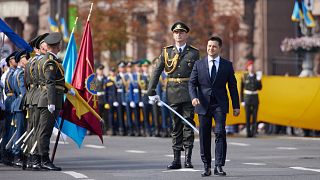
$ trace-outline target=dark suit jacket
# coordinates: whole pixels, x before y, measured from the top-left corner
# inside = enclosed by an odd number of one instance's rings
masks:
[[[227,93],[226,84],[228,84],[229,93],[232,101],[233,109],[240,109],[239,102],[239,96],[237,88],[237,81],[234,74],[234,70],[231,62],[220,57],[219,68],[215,79],[213,83],[211,83],[210,78],[208,64],[208,59],[206,55],[206,57],[196,62],[194,66],[190,77],[189,86],[189,92],[191,99],[198,98],[200,101],[200,105],[195,106],[195,112],[199,114],[204,115],[207,113],[210,102],[210,95],[213,93],[219,105],[223,112],[228,113],[229,111],[229,101]]]

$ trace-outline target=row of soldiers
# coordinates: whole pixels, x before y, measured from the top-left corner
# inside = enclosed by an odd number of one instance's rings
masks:
[[[99,111],[104,120],[104,132],[107,133],[109,129],[111,135],[145,136],[168,137],[170,136],[171,128],[171,117],[168,109],[163,106],[162,102],[155,103],[148,99],[147,92],[150,76],[149,72],[151,67],[150,66],[151,62],[145,59],[135,61],[118,63],[117,73],[115,68],[109,69],[110,73],[106,77],[103,73],[103,65],[99,66],[96,71],[97,75],[96,83],[99,107]],[[162,73],[157,88],[157,94],[159,94],[163,102],[167,104],[166,89],[167,78],[165,73]],[[155,64],[160,59],[154,59],[152,63]]]
[[[60,171],[61,167],[56,167],[49,158],[49,151],[50,139],[57,115],[62,107],[64,93],[68,92],[64,85],[64,72],[60,59],[56,56],[60,49],[62,37],[60,33],[45,33],[31,40],[29,44],[33,47],[34,51],[32,58],[26,50],[16,51],[9,55],[6,59],[7,69],[2,75],[4,92],[5,97],[3,110],[4,116],[4,127],[1,132],[1,161],[7,165],[12,165],[16,167],[29,168],[36,170],[42,169]],[[69,94],[74,94],[74,90]]]

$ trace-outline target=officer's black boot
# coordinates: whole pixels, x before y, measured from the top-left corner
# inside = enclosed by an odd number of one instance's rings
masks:
[[[175,150],[173,150],[174,155],[174,159],[172,163],[167,166],[167,169],[181,169],[181,151]]]
[[[18,154],[14,156],[14,158],[13,165],[17,167],[22,167],[22,155],[20,154]]]
[[[41,170],[41,156],[39,155],[31,155],[33,156],[31,168],[33,169],[31,170]]]
[[[60,167],[56,167],[51,161],[49,158],[49,155],[44,155],[42,156],[41,157],[41,163],[42,169],[44,169],[54,171],[61,171],[61,168]]]
[[[193,168],[193,166],[191,162],[192,150],[192,148],[186,148],[185,151],[185,165],[184,163],[185,168]]]

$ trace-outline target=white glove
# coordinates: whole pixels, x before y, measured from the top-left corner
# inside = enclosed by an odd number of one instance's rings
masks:
[[[49,104],[48,107],[48,109],[52,114],[55,110],[55,105],[53,104]]]
[[[143,107],[144,105],[144,103],[143,102],[139,102],[139,107]]]
[[[256,78],[259,82],[262,78],[262,71],[257,71],[256,74]]]
[[[160,99],[159,95],[155,95],[153,96],[148,96],[149,100],[155,102],[160,100]],[[151,104],[150,101],[149,103]],[[153,104],[153,103],[152,102],[152,104]]]
[[[75,90],[73,89],[75,88],[71,88],[68,92],[70,95],[75,96],[76,94]]]
[[[125,102],[122,103],[123,106],[127,106],[127,103]]]
[[[162,102],[158,102],[157,104],[160,108],[162,106]]]
[[[241,104],[244,108],[245,105],[245,102],[241,102]]]
[[[152,105],[156,102],[155,101],[149,100],[148,103]]]
[[[130,107],[133,108],[137,107],[136,106],[136,105],[132,100],[130,103]]]
[[[113,102],[113,106],[116,107],[120,106],[119,105],[119,103],[117,102]]]

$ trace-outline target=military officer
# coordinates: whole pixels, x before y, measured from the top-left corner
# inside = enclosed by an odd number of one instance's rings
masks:
[[[5,78],[5,92],[6,98],[4,102],[5,104],[5,130],[3,138],[1,143],[2,153],[3,157],[2,158],[4,164],[8,165],[12,165],[12,153],[11,148],[7,149],[6,150],[6,146],[13,134],[15,130],[13,126],[11,126],[11,125],[13,118],[12,108],[12,104],[15,98],[13,90],[13,74],[17,66],[17,64],[15,60],[15,56],[17,52],[18,51],[15,51],[9,55],[6,59],[7,65],[9,68],[9,70]]]
[[[13,75],[13,91],[16,97],[12,104],[12,111],[14,115],[13,115],[16,127],[16,134],[13,139],[13,142],[17,142],[20,137],[21,137],[25,130],[25,117],[24,102],[26,91],[24,76],[24,70],[30,56],[28,52],[24,50],[18,52],[15,56],[15,60],[18,65]],[[20,146],[20,144],[13,146],[13,150],[12,151],[14,156],[14,160],[13,163],[15,166],[22,167],[22,154]]]
[[[105,103],[105,101],[104,103],[105,97],[104,86],[106,82],[106,77],[103,73],[104,67],[103,65],[99,65],[96,71],[97,76],[96,79],[96,84],[98,100],[98,109],[100,114],[104,121],[103,126],[103,132],[104,134],[107,132],[108,128],[107,112],[106,112],[104,107]]]
[[[142,107],[143,106],[141,98],[141,89],[139,85],[139,81],[140,82],[142,77],[140,61],[135,61],[134,63],[133,61],[134,71],[132,75],[132,80],[130,83],[129,92],[130,90],[130,97],[129,95],[131,107],[134,115],[134,119],[133,124],[134,130],[137,136],[141,136],[141,132],[140,115],[140,107]]]
[[[119,127],[118,120],[117,122],[115,117],[114,117],[116,110],[117,107],[114,106],[114,104],[117,100],[117,89],[115,84],[115,80],[116,76],[115,68],[111,68],[109,74],[106,79],[105,88],[105,102],[104,100],[105,104],[104,108],[107,110],[109,125],[110,129],[111,127],[112,135],[117,135],[119,132]]]
[[[125,77],[125,71],[126,73],[125,66],[126,66],[125,62],[120,62],[118,65],[118,73],[115,80],[117,91],[117,101],[116,101],[112,104],[116,107],[117,111],[117,119],[119,123],[119,131],[120,135],[126,136],[127,134],[127,129],[125,123],[124,116],[124,112],[126,109],[127,104],[126,99],[126,90],[128,85],[126,80]]]
[[[44,40],[50,33],[44,33],[31,40],[30,44],[32,45],[34,49],[35,55],[29,62],[26,66],[26,75],[25,73],[26,81],[26,86],[28,90],[26,97],[26,103],[29,107],[29,118],[32,125],[28,129],[28,133],[34,128],[33,132],[30,137],[28,141],[28,152],[30,152],[30,160],[29,167],[35,170],[41,170],[41,157],[38,151],[38,141],[37,141],[39,125],[40,114],[40,110],[38,107],[38,103],[41,91],[39,85],[39,68],[40,70],[39,62],[47,52],[47,45]]]
[[[163,70],[168,74],[167,93],[167,97],[169,105],[180,114],[188,120],[191,124],[195,124],[194,119],[194,109],[192,105],[188,90],[188,82],[194,64],[199,58],[199,50],[186,43],[188,37],[189,27],[181,22],[175,22],[171,28],[175,42],[175,45],[168,46],[164,48],[159,58],[160,60],[154,69],[150,82],[148,90],[148,95],[151,100],[156,100],[160,99],[155,90],[156,87]],[[167,166],[168,169],[181,169],[181,151],[185,150],[185,168],[193,168],[191,160],[194,138],[194,133],[191,127],[184,123],[179,117],[172,113],[173,123],[172,136],[174,159],[172,163]]]
[[[262,89],[262,85],[261,81],[262,75],[260,72],[255,73],[253,64],[255,63],[251,60],[249,60],[246,64],[247,73],[246,71],[241,79],[241,104],[245,107],[246,117],[246,123],[247,137],[254,137],[256,133],[257,129],[257,114],[259,102],[258,93],[258,91]]]
[[[141,63],[142,73],[142,78],[140,82],[141,91],[142,95],[143,109],[144,126],[145,130],[144,135],[147,136],[153,136],[154,132],[153,126],[154,122],[153,107],[154,102],[150,100],[149,99],[147,95],[147,91],[150,78],[149,71],[149,66],[150,62],[147,60],[141,60],[140,63]],[[150,114],[152,119],[150,120]]]
[[[39,68],[39,75],[40,95],[38,105],[39,110],[40,108],[40,119],[39,121],[37,139],[39,146],[38,146],[41,157],[41,167],[46,170],[61,171],[61,168],[54,165],[49,158],[49,151],[50,139],[55,122],[61,108],[62,110],[64,93],[66,92],[64,76],[64,70],[60,60],[57,56],[57,54],[60,50],[62,35],[59,33],[51,33],[43,40],[47,45],[47,49],[48,51],[38,64]],[[75,95],[73,88],[70,94]]]
[[[127,103],[126,110],[126,125],[128,132],[128,133],[130,136],[134,136],[135,135],[134,132],[132,116],[133,109],[137,108],[136,107],[135,103],[132,100],[131,102],[132,97],[132,93],[130,90],[130,84],[133,80],[132,66],[132,62],[127,62],[126,65],[126,70],[125,79],[126,83],[125,90],[126,105]]]

